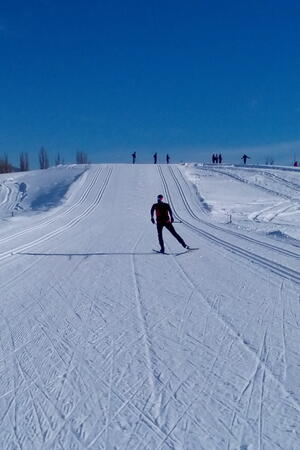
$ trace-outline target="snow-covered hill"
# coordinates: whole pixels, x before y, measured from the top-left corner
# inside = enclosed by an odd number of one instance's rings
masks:
[[[0,261],[1,311],[0,344],[0,447],[4,449],[232,449],[300,449],[300,254],[299,171],[281,168],[187,165],[101,165],[64,167],[42,171],[4,175],[0,179]],[[151,249],[158,248],[156,228],[150,221],[150,208],[159,193],[164,194],[174,213],[176,230],[191,247],[199,247],[198,251],[186,252],[165,229],[164,234],[168,255],[155,254]]]

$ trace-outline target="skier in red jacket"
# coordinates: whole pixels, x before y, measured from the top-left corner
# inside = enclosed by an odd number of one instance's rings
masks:
[[[174,221],[172,211],[168,203],[163,203],[163,195],[159,194],[157,198],[157,203],[153,204],[151,210],[151,222],[155,225],[154,215],[154,211],[156,215],[156,220],[157,228],[159,243],[161,248],[160,252],[163,253],[165,252],[163,239],[162,232],[165,226],[170,232],[178,241],[184,248],[189,249],[189,248],[181,237],[175,230],[172,224]]]

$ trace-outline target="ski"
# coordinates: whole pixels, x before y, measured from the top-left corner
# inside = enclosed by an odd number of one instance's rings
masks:
[[[184,251],[174,253],[170,253],[166,252],[162,253],[161,251],[154,249],[152,249],[153,252],[164,255],[172,255],[177,256],[188,253],[191,251],[199,250],[199,248],[190,248],[186,249],[182,250]]]
[[[199,248],[189,248],[187,249],[183,250],[185,251],[178,252],[174,255],[177,256],[189,253],[191,251],[199,250]]]

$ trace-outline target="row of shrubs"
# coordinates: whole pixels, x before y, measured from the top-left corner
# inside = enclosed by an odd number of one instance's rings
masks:
[[[0,156],[0,173],[8,173],[16,171],[27,171],[30,169],[29,156],[27,152],[21,152],[19,156],[19,167],[15,167],[9,162],[8,155],[4,153],[4,156]],[[47,150],[42,146],[38,154],[39,166],[40,169],[45,169],[49,168],[50,164],[49,158]],[[84,152],[78,151],[76,154],[76,164],[88,164],[88,155]],[[59,153],[58,153],[55,159],[54,164],[57,166],[61,164],[64,164],[64,160]]]

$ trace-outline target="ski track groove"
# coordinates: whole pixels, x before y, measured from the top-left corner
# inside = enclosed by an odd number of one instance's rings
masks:
[[[283,297],[283,295],[284,281],[283,281],[280,287],[279,301],[280,301],[282,313],[282,321],[281,319],[282,325],[282,342],[283,350],[282,354],[283,358],[283,373],[282,375],[283,381],[286,380],[287,370],[286,347],[287,349],[286,340],[286,330],[285,326],[286,320],[286,310],[285,303]]]
[[[3,289],[7,287],[12,283],[14,283],[17,279],[18,281],[28,272],[43,259],[43,256],[42,256],[40,257],[39,257],[31,263],[28,264],[25,268],[25,269],[18,273],[16,273],[10,278],[0,285],[0,289]],[[7,268],[7,263],[6,266]]]
[[[254,253],[252,251],[246,250],[239,246],[226,241],[225,240],[199,228],[179,216],[173,204],[167,182],[160,166],[156,166],[160,174],[166,192],[168,192],[168,196],[175,215],[188,229],[212,242],[220,245],[227,250],[248,260],[255,264],[259,265],[280,276],[290,279],[297,284],[300,284],[300,273],[293,269],[286,267],[281,264]],[[199,218],[192,212],[186,199],[179,187],[178,188],[179,192],[184,205],[187,211],[192,217],[199,221]]]
[[[286,205],[280,209],[276,211],[274,211],[272,216],[268,218],[267,219],[268,222],[273,222],[279,215],[283,214],[289,210],[289,209],[294,208],[294,205],[290,205],[286,206]],[[263,211],[256,216],[256,220],[257,220],[259,216],[263,214],[266,211]],[[270,210],[271,212],[273,208],[274,209],[279,205],[276,205],[272,208],[270,208]]]
[[[300,185],[289,180],[287,180],[277,175],[273,174],[269,172],[263,172],[264,175],[273,180],[275,180],[285,186],[289,188],[289,189],[296,190],[300,191]]]
[[[263,357],[265,338],[266,340],[266,329],[263,336],[263,340],[259,353],[259,358],[256,365],[254,373],[249,382],[251,386],[251,391],[249,395],[246,411],[246,417],[248,418],[252,400],[253,400],[254,394],[254,390],[256,386],[256,382],[258,379],[259,375],[259,371],[262,367],[261,362]],[[242,392],[244,393],[247,391],[245,390]],[[261,411],[259,407],[259,411],[261,414]]]
[[[131,263],[133,283],[134,288],[136,305],[136,309],[139,319],[140,326],[142,331],[142,336],[145,350],[145,354],[147,362],[148,370],[148,379],[151,392],[153,399],[155,399],[156,388],[155,387],[155,377],[153,365],[151,355],[151,343],[144,314],[144,308],[142,304],[141,292],[137,274],[136,264],[135,260],[134,255],[131,255]],[[132,252],[134,252],[138,244],[142,238],[144,233],[142,233],[138,238],[133,248]]]
[[[270,212],[276,208],[277,208],[284,203],[282,201],[278,203],[277,203],[274,205],[269,206],[258,211],[253,217],[253,220],[257,222],[260,222],[260,216],[262,216],[267,213]],[[250,216],[251,217],[252,219],[252,216]],[[272,220],[267,220],[270,221]]]
[[[273,215],[269,220],[269,222],[275,221],[273,220],[275,219],[280,215],[285,213],[290,209],[294,207],[294,205],[289,205],[284,207],[282,207],[284,208],[274,213]]]
[[[263,415],[264,397],[265,380],[266,376],[266,366],[263,366],[262,369],[261,384],[260,393],[259,414],[259,450],[263,449],[263,431],[264,417]],[[266,348],[266,335],[263,343],[265,356],[265,361],[267,361],[269,352],[269,349]]]
[[[111,341],[111,349],[112,347],[111,354],[112,352],[111,361],[111,366],[109,384],[108,399],[107,414],[106,421],[105,442],[105,449],[107,450],[109,447],[109,424],[111,423],[112,409],[111,401],[112,393],[113,378],[114,374],[115,360],[115,351],[114,336],[112,336]]]
[[[194,199],[196,195],[196,201],[194,201],[194,206],[198,209],[200,214],[207,218],[208,214],[208,210],[209,208],[208,206],[205,208],[200,205],[199,204],[199,200],[200,198],[200,202],[206,204],[205,200],[201,196],[201,195],[194,184],[188,182],[186,178],[178,167],[176,167],[177,174],[188,190],[192,199]],[[173,167],[169,166],[169,170],[173,178],[177,180],[180,185],[180,182],[178,178],[175,174],[174,169]],[[216,225],[212,224],[208,221],[199,217],[199,220],[210,225],[210,223],[213,227],[218,225]]]
[[[181,343],[182,341],[185,329],[186,322],[188,318],[187,315],[188,307],[195,292],[193,289],[192,292],[189,294],[185,303],[184,309],[182,314],[181,321],[178,333],[179,335],[179,342]]]
[[[287,300],[289,304],[289,310],[292,317],[294,321],[294,324],[291,325],[298,329],[300,328],[300,319],[299,321],[296,313],[293,307],[292,308],[291,297],[289,296],[286,298],[289,300]],[[298,301],[300,307],[300,296],[299,294]]]
[[[16,404],[18,387],[16,385],[16,381],[15,376],[17,373],[16,366],[17,368],[17,362],[16,357],[14,354],[13,361],[14,370],[13,375],[13,389],[14,395],[13,400],[11,404],[12,404],[14,408],[13,413],[13,419],[10,414],[9,417],[12,427],[13,431],[18,447],[22,450],[22,448],[17,431],[17,402]],[[13,352],[15,349],[15,345],[13,336],[11,328],[6,318],[4,317],[6,324],[10,334],[11,343],[13,348]],[[10,408],[7,409],[7,414],[9,414],[9,410]]]

